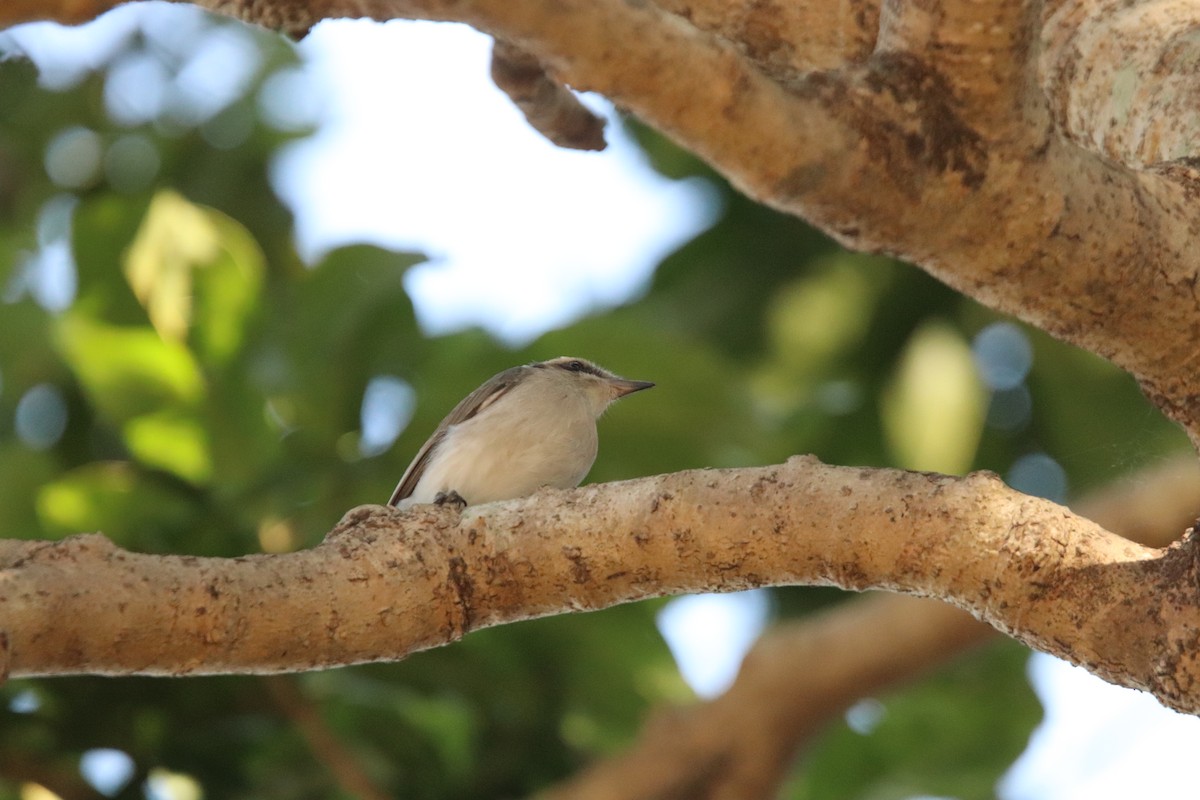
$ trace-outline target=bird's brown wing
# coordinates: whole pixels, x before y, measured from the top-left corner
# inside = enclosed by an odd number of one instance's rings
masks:
[[[519,373],[528,367],[518,366],[504,371],[494,376],[468,395],[454,407],[420,449],[400,480],[388,503],[394,506],[400,501],[410,496],[423,475],[430,458],[440,442],[445,438],[450,427],[473,418],[513,388],[516,384]]]

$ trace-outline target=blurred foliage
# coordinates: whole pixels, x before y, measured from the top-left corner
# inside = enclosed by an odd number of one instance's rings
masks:
[[[879,257],[847,254],[804,224],[752,203],[655,133],[629,123],[657,168],[673,177],[700,176],[712,182],[724,205],[716,224],[665,259],[644,295],[623,307],[581,320],[512,352],[478,329],[429,338],[418,327],[403,275],[421,256],[360,246],[338,249],[307,267],[294,252],[291,217],[269,187],[268,163],[277,148],[306,131],[276,129],[262,119],[257,99],[270,77],[295,65],[294,51],[275,35],[253,34],[258,64],[237,97],[203,115],[180,105],[142,122],[115,121],[105,91],[120,65],[148,58],[169,75],[187,59],[183,45],[134,30],[108,62],[56,91],[39,85],[36,69],[19,57],[0,61],[0,483],[0,532],[9,537],[51,538],[96,529],[134,550],[226,556],[310,547],[352,506],[384,500],[412,454],[450,406],[486,377],[516,362],[579,353],[659,387],[606,417],[595,482],[694,467],[764,464],[809,451],[832,463],[1007,471],[1025,454],[1045,452],[1063,466],[1071,490],[1086,490],[1183,444],[1183,437],[1145,404],[1131,380],[1101,361],[1028,330],[1033,369],[1019,386],[991,396],[970,365],[973,337],[1000,318],[906,266]],[[406,661],[285,678],[379,787],[405,798],[525,797],[630,740],[650,705],[689,697],[653,624],[656,602],[487,630]],[[17,798],[25,782],[39,782],[67,798],[96,796],[78,771],[83,754],[110,747],[132,758],[132,773],[112,797],[142,797],[144,782],[200,787],[218,798],[349,797],[304,738],[291,705],[259,677],[178,680],[79,678],[12,682],[0,689],[0,798]],[[870,731],[837,726],[804,759],[786,794],[794,798],[900,798],[922,793],[984,799],[1039,715],[1022,673],[1023,650],[1009,643],[974,654],[923,683],[886,698]],[[390,448],[363,439],[363,393],[379,377],[413,389],[412,418]],[[796,616],[845,596],[830,589],[776,590],[776,613]],[[191,42],[244,27],[176,9]]]
[[[916,797],[955,797],[964,800],[994,798],[996,779],[1024,749],[1028,730],[1040,719],[1040,708],[1035,698],[1019,690],[1013,676],[1021,674],[1028,652],[1013,641],[991,644],[986,651],[950,664],[927,681],[893,697],[860,701],[808,754],[786,792],[794,800],[823,800],[827,798],[868,798],[872,800],[905,800]]]

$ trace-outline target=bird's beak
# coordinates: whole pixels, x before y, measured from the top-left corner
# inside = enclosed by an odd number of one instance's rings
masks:
[[[614,397],[619,398],[629,394],[654,387],[656,383],[647,381],[639,381],[623,379],[615,379],[610,382],[614,389]]]

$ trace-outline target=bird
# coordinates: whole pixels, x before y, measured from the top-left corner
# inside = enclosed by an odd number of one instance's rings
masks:
[[[414,504],[452,502],[464,506],[528,496],[541,487],[572,488],[579,485],[593,464],[598,450],[597,418],[618,398],[653,387],[654,382],[625,379],[585,359],[566,356],[509,368],[495,375],[457,404],[420,449],[393,492],[388,505],[404,508]]]

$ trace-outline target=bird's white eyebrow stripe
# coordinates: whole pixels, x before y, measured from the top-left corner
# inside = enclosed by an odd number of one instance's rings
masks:
[[[613,377],[607,371],[595,364],[583,359],[566,357],[543,362],[538,362],[530,365],[539,368],[553,367],[569,371],[575,371],[593,375],[598,377],[605,378]],[[582,367],[578,370],[570,370],[570,365],[577,363]]]

